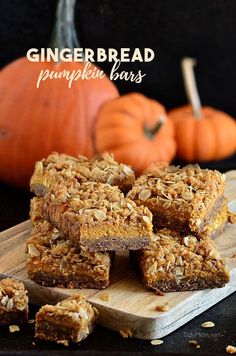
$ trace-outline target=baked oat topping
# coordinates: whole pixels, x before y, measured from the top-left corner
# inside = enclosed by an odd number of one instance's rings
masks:
[[[108,184],[90,182],[86,182],[81,184],[72,180],[68,180],[62,184],[53,186],[45,196],[44,201],[60,204],[66,204],[67,213],[75,213],[79,219],[81,224],[88,224],[91,226],[104,221],[113,222],[116,224],[120,224],[127,221],[133,225],[142,224],[146,228],[151,224],[152,216],[148,208],[144,206],[138,206],[131,200],[124,197],[124,196],[117,187],[113,187]]]
[[[135,177],[133,170],[128,166],[124,164],[116,162],[113,155],[105,154],[99,157],[95,157],[90,160],[82,156],[78,156],[78,158],[63,154],[59,154],[55,152],[50,155],[45,159],[36,163],[34,173],[31,179],[30,187],[32,191],[39,195],[44,194],[51,185],[57,182],[61,182],[69,178],[73,177],[80,182],[95,181],[112,185],[116,185],[125,190],[129,189],[133,184]]]
[[[78,294],[66,299],[59,302],[54,306],[55,305],[45,305],[40,309],[41,313],[42,311],[48,315],[52,316],[55,315],[59,316],[59,315],[63,316],[64,315],[69,316],[69,318],[73,321],[77,322],[78,320],[83,319],[88,320],[89,318],[89,314],[91,313],[95,315],[95,313],[94,309],[90,304],[86,302],[86,300],[84,296],[80,294]]]

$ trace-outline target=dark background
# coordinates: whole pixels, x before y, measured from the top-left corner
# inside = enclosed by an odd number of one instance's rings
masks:
[[[140,91],[149,96],[155,98],[170,108],[184,104],[185,98],[179,65],[180,59],[184,56],[193,56],[199,61],[196,71],[199,90],[203,104],[211,105],[223,110],[236,117],[235,87],[236,79],[236,0],[128,0],[78,0],[76,7],[76,25],[81,46],[90,48],[105,47],[110,47],[118,49],[122,47],[152,47],[155,51],[156,57],[153,62],[144,64],[140,63],[124,63],[123,69],[136,71],[140,69],[147,74],[142,84],[137,84],[121,81],[117,84],[121,92]],[[53,27],[57,0],[0,0],[0,46],[1,50],[0,61],[1,67],[20,56],[24,56],[29,48],[34,47],[39,48],[48,46]],[[103,63],[99,65],[109,73],[111,68],[111,63]]]
[[[151,47],[156,51],[156,57],[153,62],[145,64],[124,64],[122,69],[136,71],[140,69],[148,74],[141,85],[121,81],[117,83],[121,93],[139,91],[162,102],[168,109],[185,103],[185,98],[179,65],[180,59],[184,56],[193,56],[199,61],[196,71],[199,90],[203,104],[211,105],[223,110],[236,117],[235,85],[236,79],[236,0],[81,0],[77,0],[76,11],[76,25],[81,46],[90,48],[109,47],[118,49],[122,47]],[[225,347],[229,344],[235,345],[236,335],[236,293],[165,338],[164,345],[153,347],[149,341],[137,340],[124,340],[117,333],[98,327],[92,335],[82,343],[66,350],[61,346],[45,343],[32,344],[34,332],[34,325],[22,326],[20,334],[10,334],[7,327],[0,330],[0,354],[9,355],[52,355],[73,354],[78,351],[81,355],[120,355],[120,353],[128,355],[149,355],[154,354],[163,355],[206,354],[218,355],[225,354]],[[0,0],[0,68],[18,57],[24,56],[29,48],[34,47],[39,48],[48,46],[53,28],[57,0]],[[30,193],[0,183],[0,231],[28,218]],[[224,171],[235,168],[236,159],[232,157],[222,162],[207,163],[208,167]],[[213,329],[202,330],[200,324],[208,320],[214,321],[217,326]],[[197,339],[201,345],[201,350],[195,350],[188,345],[189,339]],[[102,62],[100,66],[109,74],[111,64]],[[31,318],[38,308],[31,306]]]

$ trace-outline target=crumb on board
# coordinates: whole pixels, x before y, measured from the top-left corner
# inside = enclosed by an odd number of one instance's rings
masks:
[[[164,343],[164,341],[160,339],[154,339],[156,340],[151,340],[151,344],[155,346],[160,345]]]
[[[236,258],[236,254],[234,254],[230,257],[232,258]]]
[[[29,318],[28,323],[31,324],[35,323],[35,320],[34,319],[30,319]]]
[[[128,337],[132,338],[133,336],[132,330],[128,328],[124,329],[122,329],[121,328],[120,333],[123,338],[130,338]]]
[[[160,291],[162,290],[156,289],[155,292],[156,295],[160,296],[164,296],[165,295],[164,292]]]
[[[157,311],[161,312],[168,311],[170,309],[170,305],[168,301],[167,303],[165,303],[161,305],[157,305],[155,309]]]
[[[68,340],[57,340],[57,342],[56,340],[57,344],[62,345],[68,347],[69,345],[69,344]]]
[[[213,322],[209,321],[202,323],[201,326],[203,328],[211,328],[215,326],[215,324]]]
[[[226,352],[230,354],[235,354],[236,352],[236,347],[231,345],[228,345],[226,348]]]
[[[188,343],[193,346],[197,349],[201,348],[200,347],[200,344],[196,341],[198,340],[189,340]]]
[[[104,301],[110,301],[111,299],[111,295],[107,292],[103,292],[105,293],[100,294],[100,299]]]
[[[10,325],[9,327],[9,331],[12,333],[20,331],[20,329],[18,325]]]

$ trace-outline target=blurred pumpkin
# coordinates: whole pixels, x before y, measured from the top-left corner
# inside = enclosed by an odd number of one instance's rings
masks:
[[[98,115],[95,132],[95,141],[98,152],[109,152],[114,154],[116,160],[123,162],[132,166],[137,174],[141,174],[145,168],[149,166],[152,162],[170,162],[174,157],[176,150],[176,145],[174,137],[174,128],[172,123],[168,118],[165,110],[163,106],[154,100],[149,99],[141,94],[135,93],[131,93],[113,100],[103,105],[100,110]]]
[[[223,112],[207,106],[201,106],[194,75],[193,68],[196,62],[190,58],[186,58],[182,60],[182,68],[186,92],[191,104],[178,108],[174,109],[168,113],[175,126],[177,146],[177,157],[186,161],[208,161],[224,159],[234,153],[236,149],[236,123],[234,119],[227,114]]]
[[[94,154],[93,134],[95,121],[100,105],[118,95],[117,89],[107,77],[74,81],[71,88],[68,88],[68,81],[64,79],[42,81],[40,87],[36,89],[36,83],[41,70],[58,71],[66,70],[71,72],[84,69],[86,63],[64,62],[55,63],[39,62],[29,62],[25,56],[6,66],[0,73],[0,179],[11,184],[23,187],[27,186],[30,177],[33,171],[35,161],[44,157],[53,151],[58,151],[73,155],[81,154],[90,157]],[[74,21],[74,10],[75,0],[69,2],[65,0],[59,0],[54,35],[54,46],[60,49],[64,47],[68,48],[79,47],[75,34]],[[94,70],[95,66],[91,65],[89,70]]]

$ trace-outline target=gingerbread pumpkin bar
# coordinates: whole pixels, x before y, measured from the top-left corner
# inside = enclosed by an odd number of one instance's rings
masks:
[[[213,241],[209,238],[203,239],[199,239],[195,236],[191,235],[182,235],[181,233],[164,228],[159,230],[153,236],[153,240],[151,244],[148,248],[133,252],[131,255],[137,264],[143,281],[148,288],[164,292],[187,291],[223,287],[229,280],[229,272],[224,262],[216,248]]]
[[[153,214],[153,224],[155,228],[166,227],[172,228],[185,234],[208,235],[214,232],[210,227],[219,222],[223,224],[227,222],[228,217],[225,211],[226,201],[223,195],[225,187],[225,176],[219,172],[206,169],[202,169],[197,165],[189,165],[182,168],[175,166],[156,166],[137,179],[132,189],[126,196],[135,201],[139,205],[144,205],[148,207]]]
[[[59,302],[55,305],[46,305],[42,306],[36,316],[35,337],[41,340],[51,341],[68,346],[70,342],[77,343],[86,338],[93,330],[98,314],[97,310],[89,303],[88,303],[83,295],[79,294],[74,294],[76,295]]]
[[[144,206],[137,206],[134,202],[129,199],[125,198],[118,188],[107,184],[90,182],[80,183],[73,179],[66,181],[62,184],[55,185],[46,193],[42,200],[42,207],[43,217],[75,244],[84,249],[91,251],[108,251],[135,250],[147,246],[150,242],[152,234],[152,215],[148,208]]]
[[[74,288],[90,288],[101,289],[109,286],[110,276],[110,271],[112,263],[112,254],[107,252],[91,252],[74,247],[71,242],[61,235],[57,229],[52,227],[48,222],[41,220],[36,223],[31,232],[31,236],[27,241],[26,248],[27,258],[26,267],[29,278],[42,285],[47,286]]]

